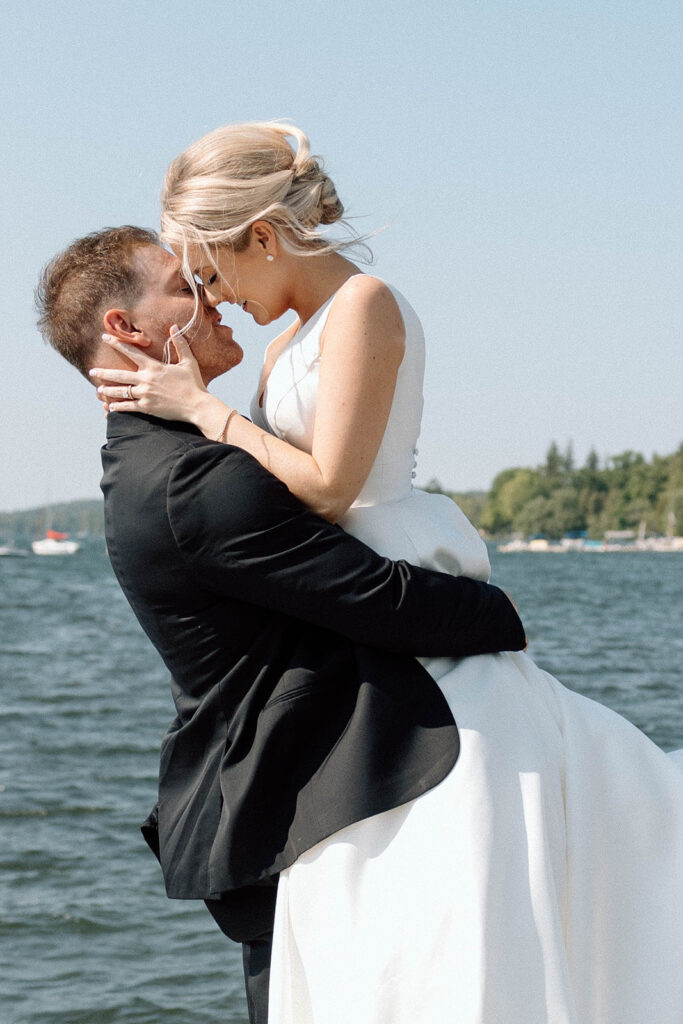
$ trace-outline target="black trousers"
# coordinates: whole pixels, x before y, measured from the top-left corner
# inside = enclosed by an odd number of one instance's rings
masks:
[[[258,938],[243,943],[243,964],[249,1020],[249,1024],[268,1024],[268,1005],[270,970],[272,946],[272,931]]]
[[[205,901],[207,908],[222,931],[230,938],[242,944],[243,954],[243,965],[249,1020],[249,1024],[267,1024],[268,1014],[268,991],[269,985],[273,926],[277,888],[277,877],[267,880],[262,884],[223,894],[221,899]]]

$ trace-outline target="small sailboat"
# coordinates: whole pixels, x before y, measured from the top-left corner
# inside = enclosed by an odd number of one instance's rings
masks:
[[[45,537],[32,542],[32,549],[35,555],[73,555],[79,550],[80,546],[77,542],[68,539],[68,534],[64,533],[47,528]]]

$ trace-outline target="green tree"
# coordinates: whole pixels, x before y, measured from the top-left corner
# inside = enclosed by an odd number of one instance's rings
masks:
[[[574,470],[575,466],[574,462],[573,445],[571,441],[570,441],[561,459],[560,466],[562,474],[571,474]]]
[[[549,499],[549,515],[546,525],[546,533],[551,538],[560,538],[569,533],[585,529],[586,519],[580,508],[579,495],[576,489],[570,486],[564,486],[554,490]]]
[[[446,493],[442,487],[441,483],[436,477],[432,477],[424,487],[423,490],[429,493],[438,493],[442,494]]]
[[[542,487],[538,472],[531,469],[517,468],[504,471],[495,478],[488,500],[482,512],[482,526],[491,533],[499,533],[511,529],[518,512],[539,493]]]
[[[556,442],[553,439],[546,455],[546,460],[543,469],[544,475],[551,481],[556,480],[560,475],[563,469],[563,460]]]
[[[496,477],[483,510],[481,525],[492,533],[518,531],[527,534],[542,533],[555,538],[574,531],[587,530],[590,536],[601,537],[607,529],[637,529],[643,521],[649,531],[683,531],[683,444],[673,456],[654,456],[649,462],[639,453],[630,450],[611,457],[602,469],[595,450],[591,449],[584,466],[575,469],[571,443],[562,454],[554,441],[550,446],[544,463],[536,469],[520,468],[505,470]]]
[[[584,468],[592,473],[596,473],[599,468],[599,458],[594,448],[592,447],[588,454]]]
[[[539,494],[534,497],[519,510],[514,521],[514,530],[527,536],[535,534],[548,534],[553,516],[550,498]]]

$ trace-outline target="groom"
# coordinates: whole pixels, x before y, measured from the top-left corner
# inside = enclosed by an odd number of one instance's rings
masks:
[[[524,629],[507,597],[493,586],[388,561],[307,509],[245,451],[204,438],[194,427],[138,414],[110,414],[103,453],[106,539],[112,566],[136,616],[169,669],[176,716],[162,742],[158,812],[147,821],[144,833],[159,856],[169,897],[204,899],[224,932],[243,944],[250,1021],[266,1022],[269,948],[277,873],[325,837],[351,823],[409,801],[443,780],[458,758],[458,732],[441,691],[413,655],[461,656],[524,647]],[[196,302],[174,259],[149,231],[126,227],[102,231],[75,241],[46,267],[37,292],[41,329],[51,344],[87,377],[90,367],[131,368],[126,358],[100,341],[103,330],[161,360],[171,324],[189,324]],[[238,363],[243,354],[216,310],[201,293],[199,309],[187,336],[206,383]]]

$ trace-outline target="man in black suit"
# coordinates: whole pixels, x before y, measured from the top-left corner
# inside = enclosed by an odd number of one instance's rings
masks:
[[[140,414],[110,414],[103,453],[106,537],[112,566],[139,621],[170,671],[176,716],[162,743],[158,809],[143,829],[160,860],[169,897],[203,899],[226,934],[243,943],[250,1021],[266,1022],[269,941],[278,872],[319,841],[351,823],[415,798],[442,780],[458,759],[458,731],[440,690],[414,655],[460,656],[524,647],[524,630],[508,598],[494,586],[385,560],[332,524],[317,517],[243,450],[209,440],[188,424],[168,422]],[[46,267],[38,292],[41,328],[50,342],[86,376],[93,365],[130,368],[127,360],[100,341],[103,330],[161,360],[172,323],[191,323],[196,301],[173,256],[159,246],[154,235],[133,227],[106,230],[76,241]],[[243,354],[219,315],[200,293],[200,306],[187,334],[206,383],[236,364]]]

